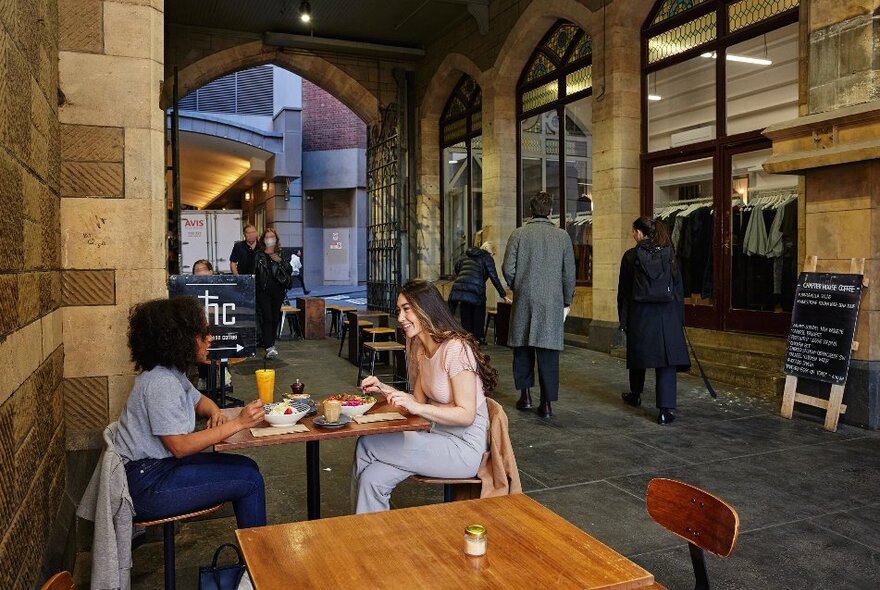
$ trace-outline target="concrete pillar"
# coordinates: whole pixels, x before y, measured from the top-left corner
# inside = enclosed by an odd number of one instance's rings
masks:
[[[61,125],[61,260],[63,271],[64,334],[67,353],[64,364],[68,450],[101,446],[101,429],[120,414],[134,377],[126,339],[128,309],[132,304],[166,295],[166,236],[167,214],[164,178],[164,113],[159,107],[159,94],[163,77],[164,0],[112,1],[66,0],[60,1],[59,90],[64,97],[59,114]]]
[[[596,26],[593,35],[594,60],[593,117],[594,161],[593,168],[593,281],[589,347],[607,352],[617,336],[617,308],[616,301],[619,266],[622,254],[633,245],[629,231],[632,222],[640,213],[640,146],[641,122],[640,83],[641,69],[639,52],[640,42],[640,26],[646,15],[647,7],[625,1],[608,4],[605,30]],[[582,315],[586,310],[573,309],[573,314]]]

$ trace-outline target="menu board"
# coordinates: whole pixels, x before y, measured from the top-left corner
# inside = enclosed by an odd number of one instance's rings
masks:
[[[862,275],[851,274],[809,273],[800,273],[788,338],[788,344],[784,368],[786,374],[839,385],[846,382],[859,308],[862,285]]]
[[[174,275],[169,278],[169,297],[188,296],[196,298],[204,307],[213,338],[208,354],[209,359],[245,358],[255,356],[256,347],[255,280],[254,275],[213,275],[207,276],[185,275]]]

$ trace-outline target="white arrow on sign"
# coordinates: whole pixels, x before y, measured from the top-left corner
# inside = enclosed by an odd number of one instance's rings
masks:
[[[239,352],[245,348],[238,344],[234,347],[235,348],[229,347],[213,348],[213,347],[208,349],[209,351],[230,350],[236,350],[234,351]]]

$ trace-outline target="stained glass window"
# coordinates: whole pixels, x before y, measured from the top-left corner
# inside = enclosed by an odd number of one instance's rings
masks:
[[[675,16],[704,2],[706,0],[664,0],[651,25],[655,25]]]
[[[712,12],[653,37],[648,40],[648,62],[653,63],[678,54],[713,40],[716,36],[716,13]]]
[[[791,9],[799,6],[799,0],[742,0],[728,6],[729,30],[732,32],[746,27]]]
[[[481,91],[479,86],[471,77],[464,75],[453,90],[441,117],[441,143],[445,145],[459,141],[480,131],[481,127]]]

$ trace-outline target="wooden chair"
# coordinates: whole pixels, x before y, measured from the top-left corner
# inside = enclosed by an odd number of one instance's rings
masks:
[[[479,499],[482,488],[482,481],[478,478],[435,478],[418,475],[413,475],[409,479],[417,483],[430,484],[438,484],[443,485],[443,490],[444,502],[448,502],[472,499]]]
[[[71,574],[67,571],[63,571],[54,575],[41,586],[40,590],[75,590],[75,585]]]
[[[704,557],[704,550],[721,557],[729,557],[735,548],[739,527],[739,517],[735,509],[719,498],[701,489],[686,483],[664,478],[654,478],[649,483],[646,497],[647,511],[655,522],[686,540],[688,544],[696,581],[695,590],[706,590],[710,588],[707,569]],[[655,588],[663,588],[659,584]]]
[[[174,530],[175,522],[184,520],[212,513],[222,508],[223,503],[201,510],[189,513],[152,521],[134,523],[134,526],[146,527],[163,524],[163,540],[165,575],[165,590],[173,590],[176,584],[175,577],[175,543]]]

